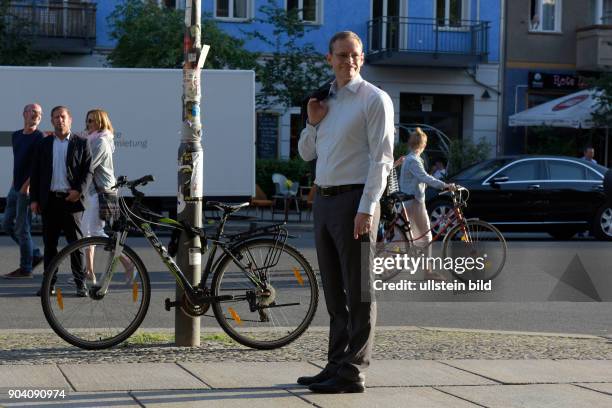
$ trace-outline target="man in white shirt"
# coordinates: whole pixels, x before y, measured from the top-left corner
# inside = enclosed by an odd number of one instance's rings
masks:
[[[328,393],[364,392],[365,386],[363,371],[369,366],[376,318],[376,306],[371,296],[371,281],[369,273],[362,273],[370,259],[367,242],[375,242],[380,210],[378,203],[386,184],[386,178],[393,165],[394,121],[393,103],[387,93],[362,79],[359,73],[364,60],[362,41],[355,33],[344,31],[334,35],[330,41],[327,59],[336,76],[326,100],[310,99],[307,106],[308,118],[306,128],[302,131],[298,146],[301,157],[307,161],[317,158],[315,183],[317,191],[313,206],[317,254],[327,308],[330,316],[330,332],[328,362],[325,369],[316,376],[298,378],[298,384],[307,385],[311,391]]]

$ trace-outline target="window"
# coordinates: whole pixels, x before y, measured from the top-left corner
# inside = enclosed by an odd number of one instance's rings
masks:
[[[462,20],[469,20],[469,0],[436,0],[435,4],[436,8],[435,13],[438,25],[449,26],[462,26]]]
[[[584,166],[566,162],[554,160],[548,161],[549,166],[550,180],[586,180],[586,169]]]
[[[321,19],[319,18],[320,10],[320,4],[322,0],[286,0],[286,8],[288,12],[291,11],[296,10],[298,14],[299,19],[305,22],[315,23],[319,23]]]
[[[498,174],[498,176],[507,176],[509,179],[509,181],[520,181],[537,180],[539,172],[538,173],[539,162],[533,160],[529,160],[515,164]]]
[[[530,11],[530,31],[549,32],[561,32],[561,0],[531,0]]]
[[[590,17],[592,22],[597,25],[604,24],[608,25],[608,24],[612,23],[612,0],[590,0]]]
[[[219,18],[240,19],[244,20],[250,18],[250,0],[215,0],[215,17]]]
[[[184,9],[185,7],[185,0],[158,0],[158,3],[168,8],[177,9]]]

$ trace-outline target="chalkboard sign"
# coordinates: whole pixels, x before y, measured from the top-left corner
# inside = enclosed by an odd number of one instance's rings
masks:
[[[276,159],[278,150],[279,120],[279,115],[272,113],[257,113],[257,141],[256,145],[258,158],[267,159]]]

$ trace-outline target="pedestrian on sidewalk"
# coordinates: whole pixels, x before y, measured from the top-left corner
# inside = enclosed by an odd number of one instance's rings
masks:
[[[427,136],[418,126],[410,135],[408,142],[409,152],[402,161],[400,184],[400,191],[406,194],[414,196],[414,198],[405,202],[406,216],[410,221],[412,232],[416,238],[414,242],[415,246],[421,248],[429,259],[432,254],[431,243],[433,239],[431,229],[430,222],[425,203],[425,193],[427,186],[442,190],[455,190],[457,186],[445,182],[429,174],[425,170],[423,160],[421,156],[427,145]],[[431,280],[442,281],[446,278],[432,269],[428,262],[424,272],[424,280]]]
[[[56,254],[60,235],[63,230],[68,244],[82,238],[80,225],[84,207],[83,202],[85,193],[90,180],[91,153],[88,141],[71,133],[72,116],[68,108],[63,106],[56,106],[51,112],[51,119],[54,129],[54,135],[43,139],[38,145],[35,153],[31,176],[31,208],[33,212],[42,214],[45,273],[49,273],[48,268]],[[75,251],[71,260],[77,295],[83,297],[88,296],[85,284],[85,272],[83,266],[83,256],[81,251]]]
[[[317,190],[313,205],[315,240],[318,260],[330,322],[328,361],[324,370],[315,376],[298,378],[298,384],[308,385],[311,391],[324,393],[363,392],[365,388],[364,370],[368,367],[371,356],[376,318],[376,305],[371,295],[371,269],[361,263],[371,261],[370,243],[375,243],[380,211],[378,203],[384,190],[387,177],[393,165],[394,121],[393,103],[387,93],[360,77],[360,69],[364,61],[362,40],[354,32],[344,31],[336,34],[330,40],[327,60],[336,75],[326,99],[311,98],[307,106],[308,118],[306,126],[301,134],[298,146],[301,157],[307,161],[317,158],[315,183]]]
[[[19,245],[20,255],[20,267],[2,277],[8,279],[33,278],[32,270],[43,261],[40,251],[33,241],[31,235],[32,214],[30,208],[30,176],[33,160],[33,156],[36,146],[45,135],[38,128],[42,117],[42,107],[36,103],[26,105],[23,110],[24,126],[22,130],[15,131],[12,135],[13,163],[13,178],[11,187],[7,196],[3,222],[3,230]]]
[[[101,109],[93,109],[86,114],[86,127],[85,138],[89,139],[92,156],[91,167],[92,181],[85,195],[85,209],[82,220],[82,231],[84,237],[107,236],[104,230],[106,220],[101,218],[99,194],[103,194],[107,201],[104,205],[111,206],[119,206],[116,197],[116,192],[111,189],[116,183],[114,172],[113,153],[115,149],[112,123],[107,112]],[[95,285],[96,281],[94,266],[94,245],[85,250],[86,278]],[[126,284],[132,284],[134,277],[134,264],[123,254],[120,258],[126,272]],[[113,202],[107,202],[112,198]]]

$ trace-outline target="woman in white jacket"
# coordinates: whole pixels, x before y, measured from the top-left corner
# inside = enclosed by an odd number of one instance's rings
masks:
[[[87,131],[85,137],[89,140],[92,154],[91,171],[93,176],[86,195],[86,204],[81,223],[82,232],[84,237],[101,236],[107,236],[104,231],[105,221],[100,218],[98,192],[109,192],[116,183],[113,161],[114,143],[113,127],[108,115],[103,109],[93,109],[86,114],[86,127]],[[96,284],[95,272],[93,267],[94,257],[94,248],[90,247],[86,252],[86,262],[87,278]],[[126,271],[126,282],[131,283],[133,279],[134,266],[130,260],[123,255],[120,260]]]
[[[410,135],[408,143],[411,152],[397,162],[402,163],[400,179],[400,190],[404,193],[414,195],[415,199],[407,201],[405,205],[411,225],[413,235],[416,245],[423,247],[428,246],[426,256],[431,256],[431,246],[429,246],[432,240],[431,228],[425,204],[425,190],[427,186],[439,189],[454,189],[455,185],[446,183],[433,177],[426,172],[424,167],[423,160],[420,156],[427,144],[427,136],[420,128],[416,128]],[[440,280],[444,278],[438,274],[426,269],[423,276],[427,280]]]

